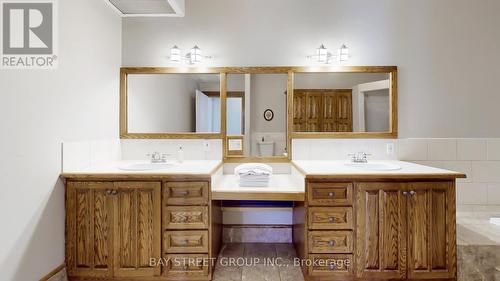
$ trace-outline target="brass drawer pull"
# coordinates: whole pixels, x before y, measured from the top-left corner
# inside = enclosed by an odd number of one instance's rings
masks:
[[[189,195],[189,191],[181,191],[180,193],[179,191],[180,195],[185,196]]]
[[[336,264],[335,263],[331,263],[329,266],[330,270],[336,270],[337,268]]]
[[[334,240],[330,240],[328,243],[330,247],[331,245],[331,247],[335,246],[335,241]]]
[[[329,217],[328,221],[331,223],[334,223],[335,221],[336,220],[332,217]]]
[[[335,193],[333,192],[329,192],[328,195],[330,197],[334,197]]]
[[[182,270],[187,271],[188,269],[188,265],[184,265],[182,269]]]

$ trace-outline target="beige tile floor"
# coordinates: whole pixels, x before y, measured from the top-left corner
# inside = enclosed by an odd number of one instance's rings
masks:
[[[273,244],[251,243],[233,243],[224,245],[219,256],[219,259],[215,267],[213,281],[305,281],[299,266],[293,266],[293,260],[296,256],[295,250],[292,244]]]

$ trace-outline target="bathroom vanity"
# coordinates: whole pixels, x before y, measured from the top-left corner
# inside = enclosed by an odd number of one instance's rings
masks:
[[[305,275],[310,280],[346,280],[342,278],[417,280],[440,279],[456,280],[456,262],[455,179],[464,177],[463,174],[446,171],[404,162],[395,162],[402,168],[394,171],[379,171],[359,170],[353,167],[347,167],[340,161],[295,161],[294,165],[305,175],[306,189],[304,202],[297,202],[294,209],[293,239],[299,258],[313,262],[302,267]]]
[[[129,164],[128,169],[118,169],[116,163],[105,166],[64,172],[62,177],[66,179],[66,264],[70,280],[211,280],[221,244],[222,214],[221,205],[224,200],[293,201],[293,242],[299,258],[296,262],[307,280],[456,280],[457,270],[455,209],[455,180],[464,174],[398,161],[369,161],[365,164],[346,161],[291,161],[295,159],[345,159],[349,152],[341,145],[335,149],[343,155],[326,154],[333,148],[320,141],[326,155],[311,155],[306,146],[302,151],[293,151],[292,140],[337,138],[354,139],[397,138],[397,66],[347,66],[342,67],[242,67],[176,68],[124,67],[120,73],[120,137],[125,145],[129,139],[154,139],[120,149],[131,159],[143,159],[146,148],[163,149],[183,160],[185,152],[192,159],[209,159],[210,144],[207,139],[221,139],[215,158],[223,161],[185,161],[181,164],[161,169],[140,172],[133,169],[151,169],[151,163]],[[287,166],[288,173],[273,173],[267,187],[239,187],[238,180],[227,165],[250,162],[278,163]],[[203,145],[186,148],[180,145],[174,150],[171,143],[188,139],[202,139]],[[388,142],[381,157],[395,159],[393,143]],[[364,149],[366,143],[346,139]],[[169,158],[165,152],[163,157],[152,157],[153,162]]]
[[[393,279],[435,279],[456,280],[455,179],[465,176],[462,174],[399,161],[386,161],[384,165],[399,165],[401,170],[379,171],[344,165],[345,161],[294,161],[291,174],[274,174],[268,188],[239,188],[233,175],[223,175],[220,161],[189,162],[165,171],[132,172],[106,168],[66,173],[62,175],[66,180],[66,263],[70,280],[140,280],[210,280],[222,240],[221,235],[222,223],[221,200],[273,200],[294,201],[293,216],[293,240],[306,280]]]
[[[149,171],[139,172],[128,172],[120,170],[112,165],[90,170],[85,170],[62,174],[66,179],[66,266],[70,280],[129,280],[133,278],[159,280],[209,280],[212,272],[211,260],[217,257],[220,248],[222,220],[220,201],[212,200],[210,190],[211,176],[221,165],[221,161],[187,161],[170,169],[166,172]],[[189,259],[199,262],[191,265]]]

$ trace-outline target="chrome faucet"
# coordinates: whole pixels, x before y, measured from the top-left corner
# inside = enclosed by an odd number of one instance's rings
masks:
[[[158,152],[152,152],[154,153],[146,154],[146,156],[150,157],[151,163],[166,163],[167,161],[167,156],[170,154],[164,154],[166,153],[161,154]]]
[[[347,155],[351,157],[351,162],[354,163],[367,163],[368,161],[367,157],[372,155],[364,152],[358,152],[356,153],[349,154]]]

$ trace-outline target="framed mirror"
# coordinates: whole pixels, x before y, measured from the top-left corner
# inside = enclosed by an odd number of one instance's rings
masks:
[[[397,138],[397,67],[345,67],[335,69],[326,68],[321,70],[313,69],[299,69],[294,74],[293,105],[293,131],[292,138]]]
[[[220,73],[215,71],[206,73],[184,73],[176,72],[172,69],[157,69],[149,72],[145,69],[122,69],[121,110],[121,138],[222,138],[221,123]]]
[[[227,73],[226,78],[226,125],[225,158],[230,161],[257,161],[261,160],[272,161],[287,161],[289,156],[288,117],[288,100],[289,74],[287,70],[279,71],[263,68],[246,69],[248,72]]]

